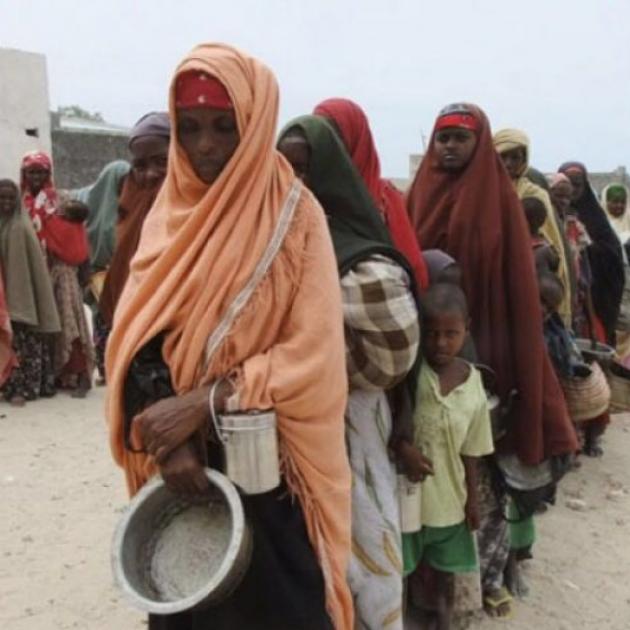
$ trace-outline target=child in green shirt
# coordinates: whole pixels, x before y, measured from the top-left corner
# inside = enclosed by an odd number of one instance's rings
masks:
[[[423,527],[418,533],[403,535],[403,551],[406,576],[412,573],[421,561],[432,567],[437,573],[437,629],[444,630],[450,629],[453,607],[453,574],[477,570],[478,565],[473,533],[479,526],[476,468],[478,458],[489,454],[494,450],[487,399],[480,373],[470,364],[458,357],[465,341],[468,329],[468,312],[465,295],[458,287],[448,284],[437,284],[427,291],[423,300],[422,324],[424,361],[420,373],[417,399],[419,403],[414,415],[415,445],[432,463],[434,473],[422,483],[421,516]]]

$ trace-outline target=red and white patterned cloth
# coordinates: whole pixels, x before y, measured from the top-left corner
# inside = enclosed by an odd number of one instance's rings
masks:
[[[49,218],[56,213],[58,198],[52,179],[52,163],[50,158],[45,152],[34,152],[26,153],[22,161],[21,168],[21,179],[20,183],[22,195],[22,202],[30,217],[42,247],[46,250],[46,224]],[[36,166],[48,172],[48,177],[42,188],[36,195],[32,194],[28,187],[25,176],[25,169]]]

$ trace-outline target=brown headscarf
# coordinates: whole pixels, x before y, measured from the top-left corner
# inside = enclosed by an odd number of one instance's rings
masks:
[[[577,447],[575,432],[570,421],[561,389],[544,346],[541,307],[527,225],[514,187],[493,145],[489,121],[477,106],[464,105],[478,122],[476,148],[469,164],[460,172],[447,172],[440,167],[434,146],[434,138],[411,187],[408,197],[408,210],[423,249],[438,248],[453,256],[461,266],[463,285],[469,300],[472,322],[471,329],[481,361],[495,369],[500,396],[505,398],[513,388],[521,394],[512,416],[504,448],[515,451],[523,463],[533,465],[552,455],[574,451]]]
[[[135,180],[132,173],[125,178],[120,200],[118,212],[119,216],[116,228],[116,246],[103,288],[99,304],[99,310],[106,324],[111,328],[113,321],[114,312],[128,277],[131,260],[137,249],[144,221],[159,191],[162,181],[156,186],[148,188],[139,186]]]

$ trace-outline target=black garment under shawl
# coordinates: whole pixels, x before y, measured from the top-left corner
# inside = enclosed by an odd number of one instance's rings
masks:
[[[591,295],[595,312],[604,327],[609,345],[615,345],[615,331],[625,283],[625,279],[621,244],[610,224],[591,187],[585,166],[577,162],[567,162],[560,167],[559,171],[565,173],[569,170],[579,168],[583,173],[585,180],[585,189],[581,198],[571,204],[578,218],[584,225],[592,242],[588,249],[588,259],[592,275]]]

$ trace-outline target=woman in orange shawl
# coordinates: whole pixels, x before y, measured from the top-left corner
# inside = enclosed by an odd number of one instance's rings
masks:
[[[353,628],[353,609],[345,578],[350,550],[350,474],[344,442],[344,415],[347,387],[341,301],[335,258],[324,214],[314,198],[294,176],[291,167],[274,149],[279,90],[272,74],[262,63],[226,45],[208,44],[195,48],[178,67],[170,92],[170,115],[175,138],[169,149],[168,172],[162,188],[146,220],[125,290],[117,307],[105,361],[109,381],[108,408],[112,453],[124,470],[132,495],[158,469],[173,490],[189,494],[204,490],[203,464],[194,447],[199,435],[207,433],[209,385],[223,378],[214,402],[217,409],[274,409],[278,419],[283,484],[278,491],[242,500],[254,521],[254,559],[242,584],[224,604],[208,611],[150,619],[150,628],[236,627],[259,628]],[[156,341],[175,393],[134,416],[127,404],[139,353]],[[278,248],[267,273],[260,273],[260,260],[272,239]],[[145,448],[149,456],[132,452],[126,446],[128,438]],[[265,567],[259,561],[262,553],[273,554],[274,568]],[[258,283],[253,293],[247,293],[253,279]],[[288,514],[278,523],[278,509]],[[258,510],[264,497],[265,515]]]
[[[490,366],[497,375],[498,394],[506,401],[512,389],[519,394],[504,443],[499,446],[516,453],[525,465],[534,465],[551,456],[576,451],[577,443],[560,388],[544,346],[542,316],[532,254],[524,214],[509,176],[494,149],[488,119],[478,107],[466,103],[447,107],[438,117],[429,148],[408,194],[408,210],[423,249],[441,249],[457,260],[461,267],[463,284],[471,307],[471,330],[481,362]]]

